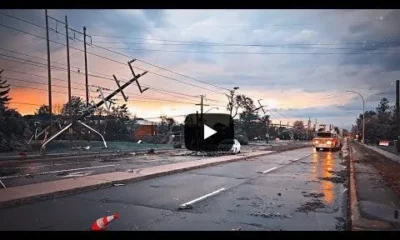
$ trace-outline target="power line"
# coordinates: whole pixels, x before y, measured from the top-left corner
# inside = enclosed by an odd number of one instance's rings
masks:
[[[26,82],[27,83],[39,84],[48,85],[48,83],[33,81],[26,80],[14,78],[6,77],[3,78],[16,81]],[[54,85],[52,84],[51,86],[63,88],[69,88],[66,86]],[[85,91],[85,89],[72,87],[72,89]]]
[[[94,37],[115,38],[124,38],[142,40],[166,42],[180,43],[193,44],[215,45],[236,46],[255,46],[257,47],[270,46],[272,45],[256,44],[232,43],[216,42],[211,42],[189,41],[174,40],[160,39],[149,38],[129,37],[119,37],[100,35],[91,35]],[[326,46],[333,45],[349,45],[372,44],[382,44],[395,43],[399,43],[400,41],[364,41],[362,42],[355,42],[333,43],[295,43],[279,44],[282,45],[298,46],[305,45],[303,46],[312,45],[328,45]]]
[[[224,94],[213,90],[199,86],[186,82],[173,78],[154,72],[142,69],[138,67],[133,67],[135,68],[144,71],[146,71],[155,75],[179,82],[199,88],[200,88],[220,94]],[[42,37],[35,34],[30,33],[13,27],[5,25],[0,23],[0,27],[1,26],[17,31],[31,35],[36,37],[46,39]],[[92,44],[91,46],[94,46],[107,51],[126,57],[131,59],[132,57],[115,51],[95,45]],[[86,52],[89,54],[118,63],[125,65],[127,64],[106,57],[102,56],[90,52]],[[66,45],[52,40],[49,41],[51,42],[59,44],[60,44],[65,46]],[[76,49],[83,52],[83,50],[75,48],[71,49]],[[82,40],[78,39],[78,41],[84,42]],[[65,34],[59,33],[60,34],[65,36]],[[142,60],[136,59],[140,62]]]
[[[34,63],[41,64],[44,66],[38,66],[39,67],[43,67],[43,68],[48,65],[38,62],[33,62],[33,61],[15,57],[13,56],[8,56],[7,54],[7,57],[10,57],[19,59],[25,61],[29,61],[32,65],[37,66],[33,64]],[[34,58],[45,60],[46,59],[42,58],[25,54],[15,51],[4,49],[4,50],[19,54]],[[144,84],[142,85],[146,86],[151,87],[153,91],[159,91],[168,93],[168,91],[163,89],[156,88],[152,86]],[[115,80],[107,77],[98,76],[91,74],[88,75],[91,76],[107,80],[113,81]],[[195,97],[197,98],[197,96],[193,96],[185,94],[174,92],[170,92],[172,93],[182,95],[184,96]],[[218,102],[223,102],[221,101],[210,99],[207,100]],[[68,71],[68,69],[63,69],[59,67],[56,68],[63,70]],[[59,65],[67,66],[66,65],[66,64],[59,63]],[[77,68],[82,68],[77,66],[72,66],[72,67]],[[98,74],[106,75],[108,74],[100,73]],[[60,80],[63,81],[68,81],[66,80]],[[39,77],[43,77],[45,76],[41,76]],[[59,61],[60,59],[56,60]],[[51,67],[54,68],[54,67],[55,66]],[[54,79],[56,78],[51,78]]]
[[[109,49],[118,49],[132,51],[150,51],[155,52],[176,53],[192,53],[213,54],[238,54],[259,55],[351,55],[362,54],[366,55],[373,54],[387,54],[384,52],[242,52],[234,51],[236,52],[210,51],[195,51],[173,50],[152,49],[134,48],[123,48],[107,47],[110,52],[111,50]]]
[[[209,44],[201,43],[161,43],[139,42],[126,42],[104,41],[96,41],[97,43],[104,44],[117,44],[140,45],[152,45],[175,46],[202,46],[211,47],[209,46],[216,47],[252,47],[275,48],[293,48],[316,49],[327,49],[350,50],[362,50],[367,51],[367,50],[371,51],[376,50],[391,50],[391,48],[365,48],[331,47],[316,47],[317,44],[302,45],[282,44],[240,44],[218,43],[207,43]],[[337,44],[332,44],[333,47]],[[330,46],[328,45],[322,45],[325,46]],[[161,41],[163,40],[158,40]]]

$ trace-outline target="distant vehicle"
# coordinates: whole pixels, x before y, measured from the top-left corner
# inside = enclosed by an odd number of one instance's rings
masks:
[[[317,151],[319,150],[323,150],[327,149],[334,150],[340,149],[341,145],[342,145],[341,141],[338,135],[335,133],[324,131],[320,131],[322,132],[318,132],[317,135],[313,140],[313,144]]]
[[[222,151],[227,151],[227,152],[235,154],[240,153],[241,145],[238,140],[234,139],[225,139],[219,144],[218,148]]]

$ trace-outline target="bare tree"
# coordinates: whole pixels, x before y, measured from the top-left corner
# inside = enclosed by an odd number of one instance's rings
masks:
[[[228,98],[227,110],[230,111],[232,118],[236,117],[239,109],[243,109],[243,112],[252,112],[255,107],[254,102],[251,98],[246,96],[247,95],[239,95],[232,97],[232,95],[226,95]],[[235,112],[234,113],[234,114],[231,113]]]

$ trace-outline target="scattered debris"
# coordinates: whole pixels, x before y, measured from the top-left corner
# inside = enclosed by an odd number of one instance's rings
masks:
[[[84,147],[85,150],[90,150],[91,147],[89,146]]]
[[[344,183],[345,181],[344,179],[340,177],[335,176],[333,177],[328,177],[318,178],[325,181],[330,181],[334,183]]]
[[[124,186],[126,184],[120,184],[117,183],[113,184],[113,186]]]
[[[155,154],[155,150],[153,148],[151,149],[146,153],[151,154]]]
[[[28,174],[24,177],[29,178],[33,178],[35,177],[31,174]]]
[[[241,198],[237,198],[237,200],[251,200],[249,198],[245,197],[239,197]]]
[[[283,215],[279,213],[268,213],[256,212],[258,213],[253,213],[249,215],[255,216],[259,216],[267,218],[273,218],[277,217],[282,218],[291,218],[292,216],[284,214]]]
[[[132,169],[128,169],[127,172],[132,173],[133,173],[133,170]]]
[[[303,194],[304,198],[305,197],[320,198],[325,196],[324,193],[310,193],[306,194]]]
[[[325,206],[325,204],[319,199],[314,199],[311,201],[307,202],[301,206],[295,211],[298,212],[304,212],[308,213],[310,211],[314,211],[319,208],[324,208]]]
[[[278,196],[281,196],[281,193],[278,193]]]
[[[89,175],[93,172],[90,171],[88,172],[79,172],[69,173],[66,175],[62,177],[81,177]]]
[[[56,174],[58,175],[56,176],[64,176],[68,175],[68,172],[61,172]]]
[[[240,227],[236,229],[232,229],[232,231],[240,231],[241,229],[241,227]]]
[[[159,186],[155,185],[150,185],[150,187],[155,188],[159,188]]]

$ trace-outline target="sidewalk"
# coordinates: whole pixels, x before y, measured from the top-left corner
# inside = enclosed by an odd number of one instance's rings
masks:
[[[394,191],[397,186],[387,181],[392,173],[390,171],[400,169],[400,164],[385,158],[374,152],[376,148],[355,143],[349,143],[350,161],[350,166],[351,182],[350,187],[351,211],[352,231],[396,231],[400,230],[400,218],[399,214],[400,208],[400,196]],[[398,211],[396,216],[396,210]]]
[[[390,159],[399,163],[400,163],[400,155],[397,155],[384,150],[379,148],[375,146],[373,146],[363,145],[366,147],[381,154]]]
[[[276,153],[273,151],[260,151],[256,152],[251,152],[241,156],[231,155],[218,157],[208,158],[201,160],[163,165],[159,166],[137,169],[131,172],[116,172],[87,176],[83,177],[66,179],[27,185],[3,189],[0,189],[0,207],[29,202],[38,199],[53,197],[87,191],[111,186],[114,184],[121,184],[138,181],[160,176],[176,173],[198,168],[236,161],[243,160],[248,158],[261,156]]]

